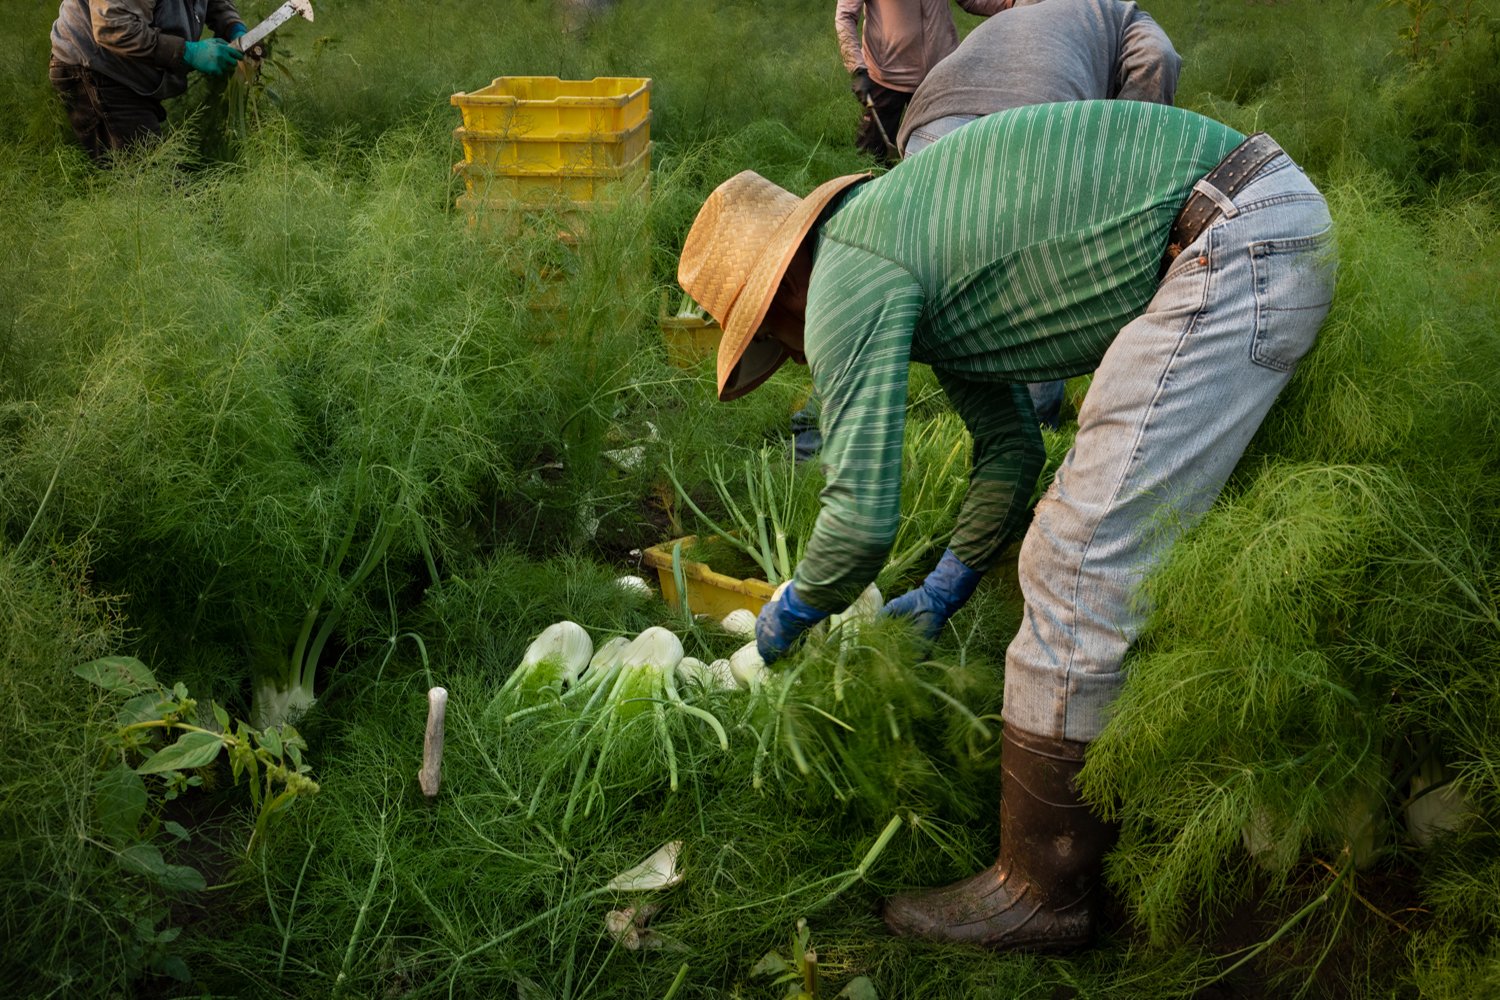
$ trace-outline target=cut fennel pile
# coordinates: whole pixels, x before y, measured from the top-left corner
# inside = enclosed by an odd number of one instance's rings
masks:
[[[768,766],[847,791],[851,766],[841,759],[820,765],[819,759],[846,755],[838,746],[855,725],[840,716],[850,657],[870,655],[860,647],[860,633],[882,607],[879,592],[872,586],[849,608],[812,632],[803,647],[773,670],[762,661],[753,638],[727,656],[706,661],[685,655],[683,640],[667,628],[651,627],[634,636],[605,637],[596,646],[584,628],[573,622],[557,622],[538,635],[491,702],[485,720],[498,728],[500,741],[549,748],[538,755],[532,809],[546,796],[565,794],[564,826],[657,781],[675,793],[682,783],[685,752],[692,763],[690,774],[702,776],[706,767],[731,779],[736,772],[755,789],[764,787]],[[814,693],[805,683],[807,661],[815,663],[827,691]],[[904,735],[883,708],[878,723],[897,741]],[[711,648],[700,634],[692,639]]]

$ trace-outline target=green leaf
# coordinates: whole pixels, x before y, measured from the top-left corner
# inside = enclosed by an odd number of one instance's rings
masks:
[[[231,720],[226,710],[216,703],[212,703],[212,710],[220,728],[226,734],[231,732]]]
[[[266,803],[258,818],[258,822],[262,822],[273,814],[290,806],[295,798],[295,794],[283,791]]]
[[[166,863],[158,848],[148,843],[134,843],[119,851],[118,857],[120,865],[131,873],[152,876],[156,876],[166,869]],[[149,932],[154,936],[154,925]],[[139,921],[136,929],[140,930]]]
[[[267,728],[260,735],[260,745],[272,753],[275,757],[280,758],[284,753],[282,740],[280,732],[275,728]]]
[[[191,974],[184,960],[179,956],[172,955],[165,958],[161,965],[162,972],[176,981],[186,983],[191,980]]]
[[[123,728],[137,723],[155,720],[163,717],[162,707],[165,703],[162,692],[158,689],[134,696],[124,703],[117,716],[118,724]]]
[[[247,757],[246,773],[247,777],[247,783],[251,796],[253,810],[259,812],[261,805],[261,788],[260,775],[262,766],[260,760],[254,753],[249,753]]]
[[[751,976],[764,975],[778,975],[788,971],[792,968],[787,961],[775,951],[766,953],[751,969]]]
[[[105,838],[116,844],[136,840],[139,833],[139,823],[147,804],[147,792],[142,778],[122,762],[115,768],[102,774],[95,785],[95,808],[101,831]]]
[[[111,656],[98,659],[76,666],[73,671],[78,676],[110,692],[130,694],[136,694],[159,686],[150,669],[137,658],[126,656]]]
[[[185,842],[191,839],[191,834],[184,826],[174,821],[168,820],[163,823],[164,829],[171,835],[179,841]]]
[[[878,996],[873,983],[868,977],[861,976],[851,980],[835,998],[847,998],[847,1000],[878,1000]]]
[[[214,761],[224,744],[218,735],[210,733],[192,731],[185,733],[175,743],[159,751],[136,768],[138,774],[160,773],[175,770],[186,770],[204,766]]]
[[[135,843],[121,850],[118,856],[120,865],[131,873],[142,875],[150,878],[163,888],[172,891],[202,891],[206,886],[206,880],[198,870],[189,866],[167,864],[158,848],[148,843]]]
[[[165,869],[156,879],[161,886],[169,891],[190,892],[201,892],[207,887],[206,879],[197,869],[190,866],[167,864]]]

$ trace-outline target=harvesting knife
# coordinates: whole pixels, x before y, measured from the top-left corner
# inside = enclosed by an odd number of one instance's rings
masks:
[[[311,22],[315,20],[311,0],[287,0],[260,23],[230,43],[241,51],[248,51],[263,40],[284,23],[295,15],[299,15]]]
[[[899,160],[901,156],[900,152],[887,133],[875,108],[873,100],[867,97],[863,102],[875,123],[876,127],[889,155],[894,156]]]

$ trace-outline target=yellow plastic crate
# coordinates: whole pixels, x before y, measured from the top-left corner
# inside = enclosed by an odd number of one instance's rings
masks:
[[[452,133],[462,144],[465,162],[491,168],[543,173],[569,173],[607,167],[619,167],[633,162],[649,145],[650,114],[643,120],[625,131],[567,134],[548,136],[518,135],[513,132],[489,132],[459,127]]]
[[[694,367],[703,360],[716,354],[722,334],[722,327],[685,294],[675,314],[668,315],[668,293],[663,289],[659,309],[659,325],[661,329],[669,363],[677,367],[688,368]]]
[[[574,202],[612,201],[628,195],[640,185],[649,170],[651,146],[648,142],[643,150],[630,162],[617,166],[597,166],[561,172],[528,170],[514,167],[489,167],[481,164],[464,162],[456,164],[454,169],[462,173],[467,194],[490,200],[508,200],[516,202],[549,202],[562,199]]]
[[[776,587],[763,580],[734,578],[715,571],[703,562],[682,559],[681,564],[689,609],[695,614],[707,614],[719,619],[736,609],[744,609],[757,614],[774,595]],[[689,536],[682,539],[661,543],[643,551],[643,562],[656,570],[664,602],[675,608],[679,600],[672,565],[673,547],[680,542],[683,550],[688,550],[696,541],[696,536]]]
[[[628,198],[649,202],[650,193],[649,173],[634,187],[617,182],[601,191],[604,196],[590,200],[572,200],[559,195],[522,200],[503,194],[492,197],[470,193],[459,194],[455,203],[471,226],[499,236],[513,237],[525,232],[536,232],[549,227],[563,242],[575,242],[586,234],[590,215],[597,209],[607,209]]]
[[[586,227],[588,213],[600,202],[573,202],[560,199],[550,203],[519,203],[510,199],[490,199],[466,193],[458,196],[455,205],[466,217],[471,226],[503,236],[514,236],[527,231],[535,231],[544,226],[554,230],[558,239],[566,243],[575,243]]]
[[[705,359],[712,358],[717,352],[723,331],[716,322],[709,320],[699,325],[663,325],[662,330],[669,363],[678,368],[694,368]]]
[[[461,111],[465,129],[539,138],[569,135],[625,132],[648,119],[651,78],[601,77],[590,80],[562,80],[556,77],[503,76],[494,79],[490,85],[473,92],[453,94],[449,101]]]

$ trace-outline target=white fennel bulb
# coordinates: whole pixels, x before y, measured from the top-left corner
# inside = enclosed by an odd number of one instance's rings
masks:
[[[723,630],[730,634],[743,639],[754,638],[757,616],[747,609],[734,609],[722,618],[720,624]]]

